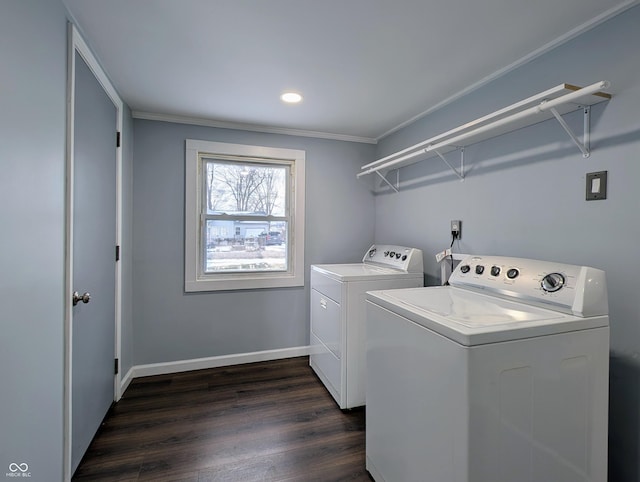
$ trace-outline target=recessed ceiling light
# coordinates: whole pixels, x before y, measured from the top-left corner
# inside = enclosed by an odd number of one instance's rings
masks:
[[[302,96],[300,94],[293,92],[287,92],[283,94],[280,97],[283,102],[290,103],[298,103],[302,100]]]

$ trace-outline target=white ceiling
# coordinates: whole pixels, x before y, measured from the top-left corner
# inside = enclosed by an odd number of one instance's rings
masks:
[[[473,88],[572,37],[635,3],[629,0],[123,0],[63,0],[83,34],[126,103],[140,117],[155,115],[196,118],[257,128],[263,126],[336,134],[362,140],[378,139],[404,123]],[[286,90],[299,91],[305,98],[299,105],[284,105],[278,98]]]

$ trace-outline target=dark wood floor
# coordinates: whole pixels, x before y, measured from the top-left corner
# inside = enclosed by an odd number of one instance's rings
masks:
[[[74,475],[74,481],[250,481],[371,481],[365,469],[365,421],[364,409],[342,412],[308,366],[308,357],[296,358],[137,379],[132,382],[119,402],[113,407]]]

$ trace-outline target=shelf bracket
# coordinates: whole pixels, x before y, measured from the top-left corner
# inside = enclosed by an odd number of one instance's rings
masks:
[[[460,164],[460,168],[459,172],[455,167],[453,167],[450,163],[439,151],[435,149],[433,150],[458,177],[463,181],[464,179],[464,148],[460,148],[461,157]]]
[[[582,153],[584,158],[588,158],[590,155],[589,149],[590,139],[590,105],[583,108],[584,122],[584,141],[581,142],[555,108],[549,109],[550,111]]]
[[[399,183],[399,170],[396,170],[396,175],[397,179],[396,182],[398,187],[394,186],[385,176],[378,171],[375,171],[382,180],[387,184],[397,193],[400,191],[398,191]]]

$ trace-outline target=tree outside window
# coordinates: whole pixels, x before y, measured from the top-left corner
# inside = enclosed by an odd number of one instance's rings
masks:
[[[203,269],[204,273],[259,271],[286,271],[288,266],[287,233],[287,183],[290,167],[282,164],[224,160],[203,158],[206,183],[203,202],[206,207],[205,220],[201,234],[206,251]]]
[[[301,150],[194,140],[188,139],[185,145],[185,291],[198,291],[250,289],[304,286],[305,152]]]

